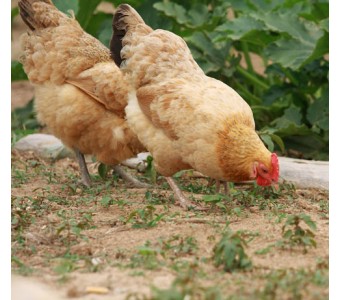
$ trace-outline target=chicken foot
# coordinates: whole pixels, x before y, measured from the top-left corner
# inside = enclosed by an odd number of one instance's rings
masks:
[[[85,185],[86,187],[90,187],[91,185],[91,180],[85,160],[84,156],[79,150],[75,148],[74,150],[78,161],[81,173],[81,183]],[[145,183],[141,182],[123,170],[123,168],[117,165],[115,165],[114,167],[113,165],[113,170],[125,181],[129,183],[132,187],[141,188],[147,188],[151,187],[150,185]]]
[[[187,199],[178,186],[175,181],[172,177],[165,177],[165,178],[172,190],[173,190],[175,199],[178,201],[181,207],[187,210],[191,207],[192,207],[197,210],[206,210],[206,208],[203,208],[198,206]]]
[[[79,150],[75,148],[74,150],[78,161],[81,173],[81,183],[85,185],[86,187],[90,187],[91,185],[91,181],[90,177],[85,160],[84,156]]]
[[[114,172],[118,174],[123,180],[129,183],[131,187],[140,188],[149,188],[152,186],[150,185],[142,182],[135,178],[125,171],[124,170],[121,166],[117,165],[116,164],[113,168]]]

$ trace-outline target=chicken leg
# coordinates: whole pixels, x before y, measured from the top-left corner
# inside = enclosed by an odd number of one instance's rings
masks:
[[[147,188],[151,187],[149,184],[141,182],[123,170],[123,168],[117,165],[115,165],[114,167],[113,165],[113,170],[125,181],[129,183],[131,187],[140,188]],[[85,185],[86,187],[90,187],[91,185],[91,180],[85,160],[84,156],[79,150],[75,148],[74,150],[80,167],[81,174],[82,180],[81,178],[81,183]]]
[[[188,200],[184,195],[178,186],[175,181],[172,177],[165,177],[165,178],[172,190],[173,190],[175,199],[178,201],[181,207],[187,210],[189,210],[189,208],[193,208],[197,210],[206,210],[207,208],[200,207]]]
[[[216,191],[215,189],[216,194],[220,193],[221,182],[224,187],[224,194],[227,195],[228,195],[229,190],[228,186],[228,182],[226,181],[216,180]]]
[[[74,150],[78,161],[81,173],[81,183],[85,185],[86,187],[90,187],[91,185],[91,181],[90,177],[85,160],[84,156],[79,150],[75,148]]]

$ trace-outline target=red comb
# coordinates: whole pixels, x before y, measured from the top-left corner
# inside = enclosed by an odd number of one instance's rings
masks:
[[[276,153],[272,153],[271,157],[272,169],[271,175],[273,180],[276,182],[278,181],[279,177],[279,163],[278,158]]]

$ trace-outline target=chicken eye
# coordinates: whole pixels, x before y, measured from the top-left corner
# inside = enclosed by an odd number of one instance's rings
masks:
[[[266,174],[268,173],[268,170],[264,168],[261,168],[262,172]]]

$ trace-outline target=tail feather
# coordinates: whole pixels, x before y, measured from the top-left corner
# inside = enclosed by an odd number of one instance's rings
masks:
[[[66,16],[57,9],[53,4],[51,0],[20,0],[18,4],[20,12],[20,15],[25,24],[33,31],[33,30],[55,26],[59,26],[59,18]]]
[[[113,31],[113,35],[110,44],[111,57],[115,62],[118,67],[119,67],[122,61],[121,52],[123,46],[123,39],[127,36],[131,34],[138,28],[139,32],[141,35],[149,33],[152,29],[148,26],[145,23],[137,11],[127,4],[121,4],[117,9],[113,19],[113,25],[112,23]],[[124,45],[129,42],[124,40]]]

